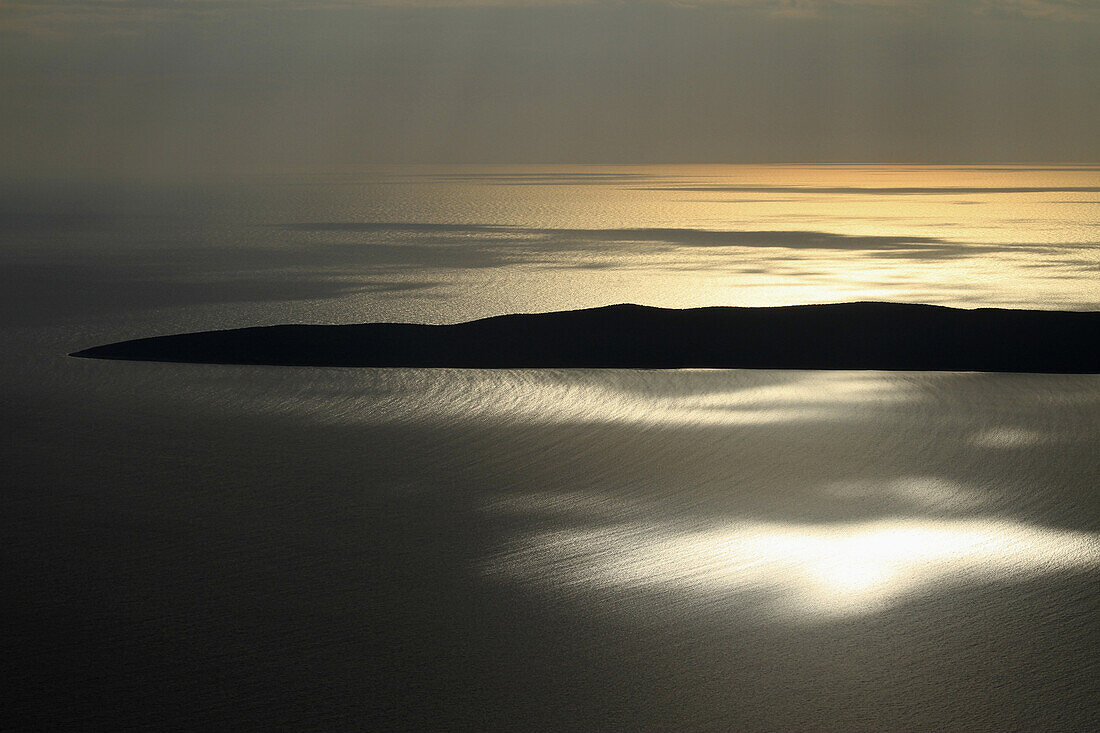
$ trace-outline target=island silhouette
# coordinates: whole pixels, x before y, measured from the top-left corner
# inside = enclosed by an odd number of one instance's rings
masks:
[[[375,323],[348,325],[280,325],[157,336],[97,346],[70,354],[86,358],[222,364],[365,367],[528,368],[731,368],[1100,373],[1100,312],[1082,312],[983,308],[971,310],[916,304],[861,302],[855,303],[770,307],[717,307],[670,309],[626,304],[551,313],[503,315],[450,325]]]

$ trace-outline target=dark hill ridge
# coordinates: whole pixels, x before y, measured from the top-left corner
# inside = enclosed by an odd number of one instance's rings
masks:
[[[965,310],[926,305],[879,303],[850,303],[763,308],[717,307],[678,310],[626,305],[550,313],[508,315],[443,326],[389,323],[350,325],[284,325],[152,337],[95,347],[71,355],[89,358],[257,365],[496,368],[749,368],[918,370],[1081,373],[1100,373],[1100,313],[994,309]]]

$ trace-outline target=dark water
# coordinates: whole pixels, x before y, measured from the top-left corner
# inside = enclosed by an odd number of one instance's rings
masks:
[[[492,308],[496,291],[522,301],[523,283],[559,277],[556,265],[467,259],[444,274],[379,262],[371,241],[312,249],[267,239],[273,212],[243,205],[228,222],[171,217],[146,202],[140,222],[62,221],[10,216],[4,253],[10,280],[0,380],[4,419],[3,669],[8,691],[6,728],[577,729],[1091,730],[1100,727],[1097,629],[1100,568],[1100,378],[1092,376],[796,371],[486,371],[269,368],[98,362],[62,356],[77,348],[136,335],[294,320],[456,320]],[[391,245],[486,250],[485,233],[423,233]],[[627,266],[590,270],[609,283],[696,277],[648,260],[638,280]],[[568,293],[550,287],[530,292],[530,310],[552,301],[585,306],[599,291]],[[415,277],[450,277],[442,295],[377,286]],[[339,269],[330,257],[355,250]]]

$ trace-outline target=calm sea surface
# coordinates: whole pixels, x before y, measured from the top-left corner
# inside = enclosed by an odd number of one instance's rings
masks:
[[[3,413],[3,671],[10,698],[3,728],[869,730],[1100,729],[1100,449],[1100,377],[918,372],[315,369],[100,362],[64,356],[94,344],[161,333],[289,322],[458,321],[489,315],[635,302],[670,307],[888,300],[964,306],[1100,309],[1100,171],[1094,168],[668,167],[381,168],[172,186],[41,182],[0,185],[0,265],[4,274],[0,397]]]

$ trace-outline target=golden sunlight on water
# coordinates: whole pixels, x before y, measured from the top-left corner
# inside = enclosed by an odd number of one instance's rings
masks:
[[[1,246],[11,317],[0,382],[11,417],[4,464],[12,479],[5,510],[15,646],[12,691],[41,705],[46,728],[104,719],[104,700],[125,727],[185,727],[392,728],[396,718],[412,729],[685,730],[1096,730],[1096,581],[1100,565],[1100,375],[788,370],[492,370],[257,367],[66,359],[75,348],[150,335],[279,323],[454,322],[485,316],[634,302],[660,306],[765,305],[878,298],[963,306],[1098,307],[1097,169],[658,166],[437,171],[310,181],[231,194],[215,189],[192,206],[175,194],[112,198],[75,221],[64,197],[47,196]]]
[[[524,537],[483,564],[484,572],[538,584],[593,590],[640,592],[649,589],[765,607],[773,614],[811,621],[880,611],[924,591],[987,581],[1013,583],[1057,572],[1091,570],[1100,566],[1100,534],[1053,530],[1013,522],[899,519],[860,523],[786,524],[739,521],[705,530],[685,530],[671,524],[639,523],[611,524],[595,530],[558,531]]]
[[[857,410],[912,402],[918,397],[909,377],[890,372],[822,371],[685,370],[665,371],[633,370],[580,371],[576,370],[460,370],[414,369],[400,371],[364,369],[320,374],[304,386],[287,385],[311,401],[315,418],[323,422],[370,423],[380,421],[437,419],[445,415],[464,420],[506,419],[532,423],[569,423],[577,420],[640,426],[701,425],[730,426],[820,420]],[[300,409],[297,402],[258,389],[249,404],[252,408],[272,415]],[[324,390],[323,383],[352,381],[359,386],[355,391]],[[679,394],[676,389],[689,374],[697,388]],[[216,399],[230,388],[211,385],[209,399]],[[232,389],[249,389],[249,385],[232,383]]]
[[[344,253],[357,252],[372,268],[348,270],[348,274],[400,277],[404,287],[421,286],[434,295],[451,296],[447,313],[436,313],[433,300],[416,304],[426,322],[454,321],[500,313],[542,311],[629,302],[668,307],[723,305],[768,306],[861,300],[920,302],[961,307],[1094,308],[1100,301],[1097,213],[1100,200],[1100,168],[1084,166],[664,166],[466,166],[381,169],[348,177],[349,185],[324,188],[325,224],[293,230],[287,244],[306,242],[321,252],[337,243]],[[373,312],[383,312],[401,298],[391,292],[370,305]],[[361,295],[346,319],[367,320]]]
[[[593,438],[622,425],[634,426],[637,445],[600,456],[612,469],[604,473],[579,471],[567,486],[517,489],[486,497],[480,509],[487,520],[513,529],[477,566],[487,577],[534,588],[625,598],[607,607],[645,609],[653,602],[705,609],[716,603],[798,623],[878,613],[919,598],[987,584],[1006,586],[1100,568],[1100,533],[1059,520],[1032,502],[1047,491],[1044,475],[1016,475],[1028,451],[1046,451],[1069,437],[1041,419],[1050,406],[1044,383],[1024,375],[700,371],[676,374],[625,372],[529,375],[520,398],[501,386],[524,376],[517,373],[495,375],[496,393],[464,388],[492,416],[590,426]],[[1061,380],[1082,390],[1063,409],[1075,403],[1094,417],[1095,379]],[[672,430],[698,430],[694,445],[680,444],[681,458],[663,444]],[[1046,497],[1072,514],[1075,498]],[[687,468],[696,460],[708,461],[708,472]],[[1030,503],[1030,517],[1019,516],[1017,502]],[[953,464],[974,462],[977,474]],[[678,474],[682,485],[663,483]],[[998,464],[1006,474],[993,479]],[[637,470],[621,460],[639,461]]]

